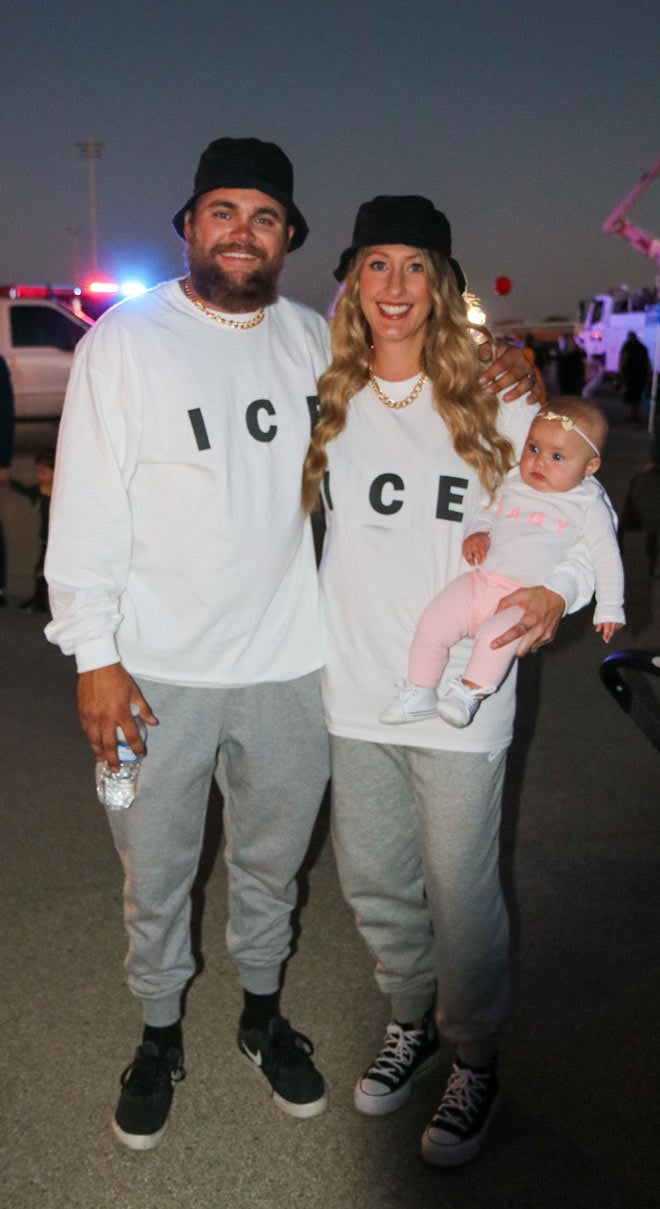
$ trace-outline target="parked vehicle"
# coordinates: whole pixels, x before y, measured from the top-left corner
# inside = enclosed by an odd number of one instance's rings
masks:
[[[642,289],[635,292],[621,290],[597,295],[590,303],[583,323],[576,333],[576,340],[585,351],[593,367],[602,374],[618,372],[621,348],[629,332],[633,332],[646,347],[652,368],[651,395],[651,409],[649,417],[649,432],[654,428],[660,364],[660,303],[658,290]],[[629,213],[636,201],[660,176],[660,158],[642,174],[633,188],[603,222],[602,229],[627,242],[631,247],[660,265],[660,240],[630,221]],[[591,383],[598,380],[597,372]]]
[[[58,419],[61,413],[75,346],[91,326],[92,320],[80,311],[79,292],[75,287],[57,286],[0,285],[0,352],[8,365],[14,390],[17,420]]]
[[[621,348],[631,330],[646,347],[652,365],[654,365],[660,320],[660,303],[657,291],[645,288],[633,292],[622,288],[616,291],[598,294],[587,305],[584,320],[577,328],[575,337],[578,344],[584,351],[592,365],[608,373],[618,373]]]

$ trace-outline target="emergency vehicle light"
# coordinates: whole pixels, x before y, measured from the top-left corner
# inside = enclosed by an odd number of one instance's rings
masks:
[[[125,297],[135,297],[143,294],[146,290],[146,286],[141,282],[135,280],[123,282],[120,287],[121,294]]]
[[[104,281],[91,281],[85,288],[85,292],[94,295],[113,295],[119,293],[119,286],[116,282]]]
[[[71,300],[75,296],[79,296],[81,292],[79,287],[55,285],[43,285],[11,284],[6,286],[0,286],[0,295],[7,296],[13,299],[26,298],[35,298],[46,299],[61,298],[65,300]]]

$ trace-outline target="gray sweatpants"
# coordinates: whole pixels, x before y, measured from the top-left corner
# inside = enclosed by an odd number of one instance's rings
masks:
[[[258,994],[270,994],[278,988],[281,965],[290,952],[290,914],[296,900],[296,876],[306,852],[328,775],[328,741],[322,717],[319,672],[291,681],[236,688],[188,688],[140,679],[140,687],[160,723],[147,736],[148,754],[141,767],[136,798],[129,810],[107,812],[113,836],[124,870],[124,919],[130,942],[126,962],[129,989],[142,1001],[145,1022],[160,1027],[179,1019],[181,993],[194,971],[190,933],[190,890],[196,874],[203,838],[206,808],[211,781],[214,775],[224,796],[225,857],[229,874],[228,951],[237,964],[242,988]]]
[[[393,1018],[409,1022],[422,1016],[436,996],[438,1027],[447,1038],[457,1044],[460,1059],[476,1066],[491,1060],[509,1003],[508,918],[501,890],[498,859],[501,798],[507,752],[467,754],[381,744],[331,737],[333,801],[332,832],[342,889],[355,914],[360,933],[377,959],[376,976],[380,989],[391,998]]]

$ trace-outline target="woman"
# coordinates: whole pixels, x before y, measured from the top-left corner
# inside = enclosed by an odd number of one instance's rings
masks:
[[[422,1140],[423,1157],[437,1165],[461,1164],[480,1149],[497,1102],[496,1047],[508,1004],[508,923],[498,875],[498,844],[503,776],[514,713],[514,675],[484,704],[471,727],[459,732],[435,717],[398,730],[377,721],[392,684],[404,674],[415,621],[431,598],[462,570],[461,547],[464,530],[484,493],[489,496],[518,457],[534,412],[521,399],[503,406],[479,384],[481,362],[461,296],[466,281],[452,256],[449,222],[426,198],[379,197],[359,209],[352,245],[344,252],[335,276],[346,283],[333,320],[333,362],[320,381],[321,413],[304,467],[303,504],[313,508],[322,482],[328,524],[321,569],[327,641],[325,706],[333,753],[333,836],[342,886],[363,937],[377,958],[376,979],[393,1004],[382,1052],[355,1086],[355,1107],[372,1116],[390,1112],[407,1100],[413,1080],[438,1060],[438,1030],[457,1046],[457,1057],[444,1094]],[[543,587],[515,592],[504,603],[524,605],[523,617],[498,643],[523,638],[521,653],[550,640],[565,608],[585,603],[593,585],[579,555],[552,580],[556,591]],[[454,648],[446,679],[464,665],[464,643]]]

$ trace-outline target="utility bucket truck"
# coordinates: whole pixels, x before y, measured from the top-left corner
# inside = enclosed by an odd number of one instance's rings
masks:
[[[660,362],[660,295],[657,289],[640,289],[636,291],[622,289],[598,294],[587,306],[583,322],[577,328],[576,341],[584,350],[590,362],[604,372],[617,373],[621,348],[629,332],[633,332],[646,347],[654,370],[653,386],[655,390]],[[660,175],[660,158],[642,176],[633,189],[603,223],[603,230],[626,240],[634,248],[660,265],[660,240],[630,223],[627,213],[633,203]]]
[[[576,341],[583,349],[592,365],[608,373],[618,373],[621,348],[629,333],[633,332],[646,347],[652,364],[658,339],[658,327],[660,320],[660,304],[657,291],[642,289],[633,293],[623,288],[612,292],[597,294],[588,304],[584,321],[576,331]]]

